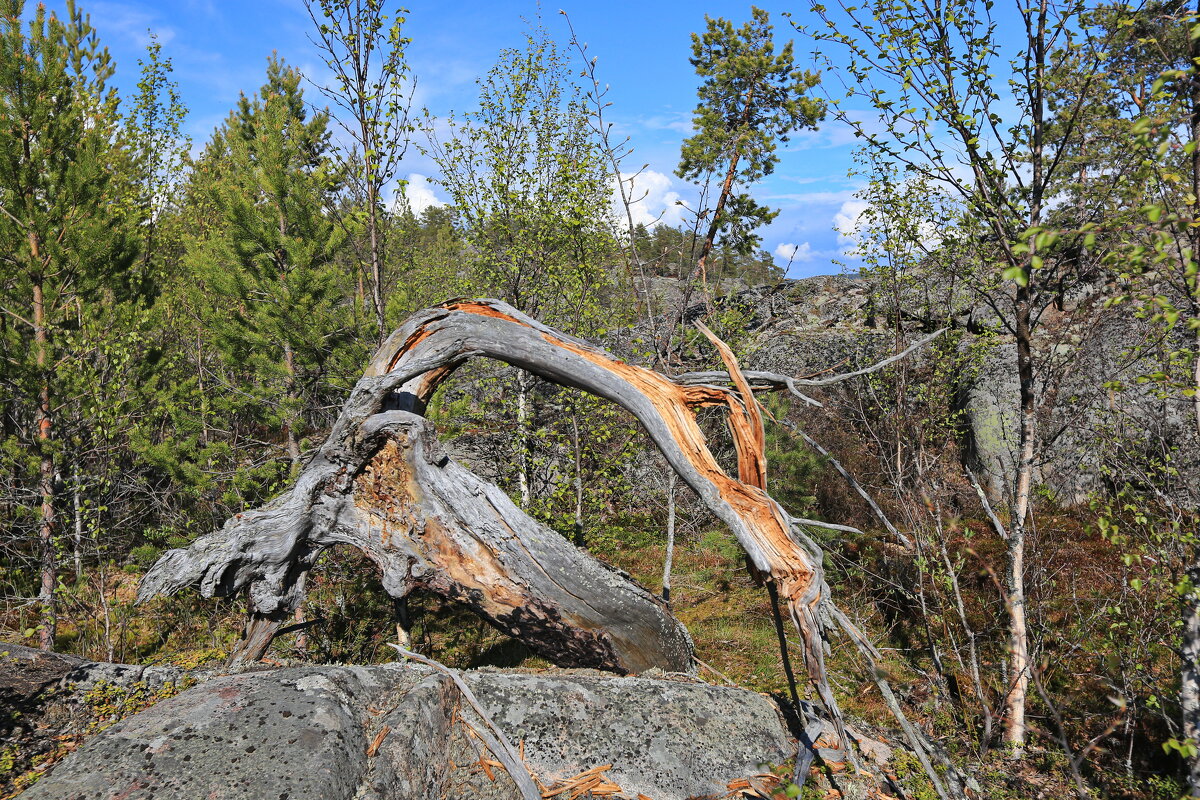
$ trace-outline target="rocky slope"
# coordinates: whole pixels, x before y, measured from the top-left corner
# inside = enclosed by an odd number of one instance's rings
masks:
[[[1040,478],[1045,491],[1064,504],[1084,502],[1092,492],[1122,477],[1140,482],[1145,476],[1126,473],[1139,454],[1168,457],[1175,472],[1170,489],[1195,501],[1200,481],[1200,441],[1189,399],[1141,379],[1158,369],[1153,360],[1157,352],[1187,346],[1180,337],[1161,339],[1161,330],[1121,308],[1107,308],[1098,287],[1079,291],[1044,313],[1035,343],[1040,369],[1036,376],[1040,432],[1046,444],[1039,456]],[[888,311],[873,302],[868,282],[851,276],[825,276],[751,288],[733,294],[723,303],[746,317],[750,333],[748,367],[793,375],[850,370],[891,354],[895,333],[884,327]],[[928,287],[918,287],[899,299],[905,327],[915,335],[947,324],[962,335],[958,347],[979,347],[982,362],[975,373],[954,376],[954,389],[964,417],[961,440],[967,464],[980,472],[995,499],[1003,499],[1017,441],[1018,390],[1014,346],[991,310],[970,297],[952,291],[931,300]],[[937,319],[921,310],[939,308]],[[928,356],[926,351],[911,356],[915,361]]]

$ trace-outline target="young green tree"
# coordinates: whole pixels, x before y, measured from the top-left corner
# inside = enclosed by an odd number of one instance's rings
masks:
[[[457,218],[473,248],[472,271],[476,291],[490,292],[539,319],[586,336],[605,324],[596,306],[612,283],[603,261],[612,248],[611,223],[608,214],[609,179],[602,152],[597,146],[578,87],[571,82],[565,58],[543,28],[528,34],[525,49],[503,50],[497,63],[480,82],[479,108],[450,121],[451,137],[440,139],[428,114],[424,124],[432,156],[441,170],[440,182],[450,195]]]
[[[1148,322],[1155,333],[1150,345],[1133,349],[1144,369],[1139,382],[1152,386],[1164,399],[1185,405],[1189,413],[1191,430],[1163,432],[1121,448],[1115,482],[1119,493],[1101,519],[1113,541],[1124,545],[1153,578],[1135,590],[1179,604],[1179,626],[1170,638],[1180,656],[1178,699],[1182,734],[1168,742],[1187,761],[1188,796],[1200,797],[1200,557],[1195,534],[1200,499],[1183,453],[1200,447],[1200,222],[1200,6],[1187,0],[1167,0],[1133,8],[1120,3],[1100,7],[1093,13],[1098,26],[1110,31],[1115,43],[1106,59],[1102,91],[1114,127],[1113,145],[1088,165],[1124,206],[1113,221],[1088,235],[1093,239],[1112,240],[1105,263],[1120,290],[1112,300]],[[1129,179],[1112,185],[1113,152],[1128,151],[1135,159]]]
[[[354,144],[344,160],[362,201],[366,227],[371,299],[379,343],[387,334],[385,286],[386,245],[382,220],[382,192],[393,179],[406,152],[412,130],[409,117],[415,80],[410,81],[410,70],[404,55],[410,40],[401,34],[405,19],[402,8],[389,15],[382,0],[304,0],[317,32],[316,42],[334,79],[334,88],[318,87],[339,110],[335,118]]]
[[[737,28],[726,19],[706,17],[706,31],[692,35],[692,64],[703,81],[698,90],[699,102],[692,117],[696,133],[683,142],[677,174],[682,178],[708,185],[715,177],[721,184],[695,268],[702,276],[718,235],[740,252],[752,252],[758,240],[753,231],[779,214],[755,202],[745,188],[772,173],[777,162],[776,148],[796,130],[815,128],[825,115],[824,103],[807,95],[818,82],[818,75],[796,68],[791,40],[777,52],[767,11],[751,7],[752,20]]]
[[[182,182],[191,141],[181,130],[187,111],[178,92],[178,84],[171,78],[173,67],[171,58],[162,56],[162,43],[152,33],[145,60],[139,60],[142,71],[132,108],[126,118],[126,132],[135,156],[135,202],[143,217],[140,223],[144,245],[142,249],[141,270],[144,274],[153,270],[156,258],[169,253],[178,247],[177,226],[168,226],[168,235],[164,241],[164,223],[177,203],[177,190]]]
[[[450,121],[451,136],[439,137],[428,113],[422,126],[429,140],[429,152],[441,170],[440,182],[448,193],[467,244],[471,291],[499,297],[530,315],[581,336],[597,336],[620,320],[619,305],[610,301],[619,288],[607,267],[607,257],[616,250],[608,209],[610,184],[606,158],[596,139],[580,89],[571,80],[566,59],[545,30],[539,27],[527,36],[524,49],[503,50],[495,67],[479,82],[479,108]],[[537,414],[533,380],[523,372],[516,376],[517,412],[514,460],[518,490],[523,506],[529,509],[534,493],[531,421]]]
[[[58,345],[64,331],[76,327],[93,303],[103,302],[124,290],[119,279],[136,254],[136,241],[129,230],[119,165],[128,159],[121,141],[116,93],[106,85],[114,70],[108,52],[99,44],[86,16],[69,1],[64,19],[39,6],[25,27],[22,0],[6,0],[0,8],[0,241],[5,265],[2,291],[7,356],[1,369],[13,399],[6,409],[6,438],[33,458],[17,457],[6,466],[20,473],[32,468],[37,477],[18,475],[13,482],[19,486],[32,479],[40,509],[34,524],[40,548],[39,598],[43,615],[38,638],[43,649],[53,647],[56,624],[55,604],[61,444],[56,433],[64,377]]]
[[[206,332],[241,385],[234,388],[239,392],[249,392],[263,423],[281,434],[292,474],[300,470],[305,424],[334,350],[348,332],[342,318],[343,287],[333,258],[343,236],[326,209],[337,178],[328,151],[328,116],[322,112],[309,117],[300,87],[301,74],[273,57],[268,64],[267,82],[255,96],[241,98],[237,109],[214,135],[203,158],[216,174],[205,192],[215,216],[214,228],[189,242],[188,260],[203,288]]]

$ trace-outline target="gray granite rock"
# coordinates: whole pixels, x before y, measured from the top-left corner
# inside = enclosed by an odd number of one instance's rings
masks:
[[[762,696],[748,691],[695,682],[588,675],[526,675],[476,671],[467,680],[487,712],[513,741],[524,740],[527,761],[542,781],[563,780],[599,764],[613,764],[607,775],[631,798],[641,793],[660,800],[726,793],[729,781],[761,772],[764,764],[778,765],[796,754],[775,704]]]
[[[464,702],[449,677],[423,667],[396,664],[371,667],[302,667],[215,677],[116,724],[70,755],[22,796],[31,800],[190,800],[194,798],[292,800],[467,798],[519,798],[515,786],[471,732],[485,725]],[[490,671],[463,673],[490,718],[521,748],[533,773],[547,786],[604,763],[613,765],[605,774],[632,798],[639,792],[661,800],[726,793],[729,781],[761,772],[761,765],[785,762],[795,751],[779,713],[770,700],[749,691],[711,686],[697,681],[614,677],[598,673],[567,671],[533,674]]]

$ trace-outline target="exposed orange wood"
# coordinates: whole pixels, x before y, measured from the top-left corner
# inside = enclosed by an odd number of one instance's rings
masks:
[[[461,539],[438,529],[435,521],[421,516],[414,508],[420,496],[420,489],[397,443],[388,441],[357,478],[356,504],[378,525],[385,545],[389,524],[401,529],[425,530],[422,540],[430,550],[430,560],[436,562],[447,578],[460,585],[482,589],[481,605],[494,616],[502,616],[526,607],[529,598],[512,583],[514,579],[492,551],[477,539]]]
[[[552,345],[572,353],[613,374],[635,388],[650,401],[671,435],[693,467],[715,486],[722,499],[741,517],[768,561],[771,575],[778,581],[783,595],[791,602],[799,602],[801,597],[811,597],[814,571],[805,552],[790,537],[790,523],[782,509],[764,492],[765,470],[761,413],[730,349],[706,328],[702,328],[721,354],[745,400],[719,387],[700,386],[682,387],[656,372],[624,362],[592,347],[561,338],[543,330],[539,334]],[[697,407],[723,405],[730,409],[730,423],[738,455],[739,479],[728,476],[714,459],[692,410]],[[439,307],[451,313],[458,312],[491,318],[529,329],[531,325],[481,300],[453,300]],[[388,361],[393,368],[419,347],[429,333],[429,327],[446,319],[440,315],[409,335]],[[421,384],[419,391],[430,390],[447,377],[454,368],[444,369],[437,377]]]
[[[504,320],[527,327],[526,323],[500,311],[486,303],[472,300],[452,300],[440,306],[451,311],[461,311]]]
[[[766,482],[765,436],[760,408],[732,350],[703,323],[696,321],[696,326],[717,349],[730,374],[732,380],[741,395],[741,402],[729,394],[730,425],[738,457],[739,478],[744,482],[765,490]]]

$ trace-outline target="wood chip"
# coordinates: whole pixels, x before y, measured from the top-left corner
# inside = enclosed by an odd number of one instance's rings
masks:
[[[570,795],[568,800],[576,800],[588,791],[602,783],[603,779],[597,775],[593,775],[577,785]]]
[[[488,760],[481,755],[478,761],[479,764],[490,781],[495,782],[496,780],[495,776],[490,767]]]
[[[566,800],[575,800],[590,791],[594,796],[607,796],[616,794],[622,791],[619,785],[606,779],[601,773],[611,769],[612,763],[594,767],[582,772],[543,790],[542,797],[546,800],[553,797],[566,794]]]
[[[382,728],[376,735],[369,746],[366,752],[367,757],[374,757],[377,753],[384,740],[391,731],[391,727],[385,724]]]

